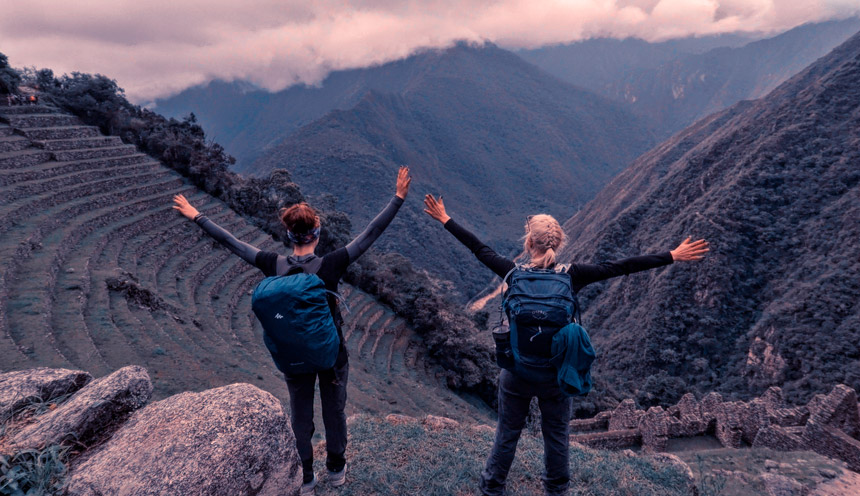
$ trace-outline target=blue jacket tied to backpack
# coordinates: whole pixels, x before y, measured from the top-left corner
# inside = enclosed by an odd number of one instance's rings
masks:
[[[258,284],[252,296],[252,309],[264,328],[264,341],[272,356],[276,365],[281,372],[292,374],[316,372],[332,368],[337,358],[340,341],[327,299],[327,291],[323,281],[315,274],[299,273],[290,275],[268,277]]]
[[[583,395],[588,393],[592,387],[592,382],[590,372],[590,367],[596,356],[595,351],[591,344],[589,336],[583,327],[576,323],[571,323],[559,330],[553,338],[552,343],[553,363],[558,371],[557,377],[559,386],[563,392],[569,396]]]

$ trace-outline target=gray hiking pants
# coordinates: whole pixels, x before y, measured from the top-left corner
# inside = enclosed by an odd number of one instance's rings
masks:
[[[546,495],[567,495],[569,487],[569,425],[571,406],[571,399],[563,394],[555,382],[543,383],[530,382],[518,378],[503,368],[500,375],[498,396],[499,400],[498,420],[494,445],[481,475],[480,488],[483,494],[489,496],[500,496],[505,494],[505,483],[514,458],[517,444],[528,415],[531,398],[537,395],[541,414],[541,425],[544,444],[545,471],[542,478]]]
[[[318,375],[323,421],[325,427],[327,454],[326,466],[329,470],[338,471],[343,469],[345,462],[345,451],[347,443],[347,434],[346,417],[344,411],[346,403],[348,374],[348,361],[344,360],[342,365],[337,365],[331,369],[316,373],[285,375],[290,397],[290,407],[292,427],[296,438],[297,450],[303,465],[304,481],[309,482],[313,477],[313,449],[311,440],[315,431],[313,406],[316,380]]]

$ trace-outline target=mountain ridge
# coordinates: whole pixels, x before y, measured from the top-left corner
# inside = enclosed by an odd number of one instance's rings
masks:
[[[662,394],[672,398],[681,389],[718,390],[745,398],[773,384],[781,384],[789,401],[800,402],[840,381],[857,388],[857,351],[848,344],[857,342],[857,288],[850,278],[860,270],[856,242],[835,253],[831,235],[846,242],[860,234],[856,199],[860,174],[849,163],[860,158],[857,90],[860,86],[860,33],[760,100],[744,102],[695,124],[634,162],[563,227],[573,241],[561,254],[566,257],[596,253],[608,259],[667,249],[688,235],[708,238],[713,252],[699,265],[672,266],[659,272],[634,275],[582,292],[588,320],[595,327],[595,341],[607,354],[597,369],[639,391],[639,401],[652,401]],[[631,376],[645,377],[632,385]]]
[[[382,190],[389,173],[402,163],[411,165],[417,192],[443,193],[460,220],[489,244],[506,254],[517,252],[516,240],[528,213],[548,212],[564,219],[589,199],[619,170],[654,142],[649,127],[615,103],[544,74],[512,53],[492,47],[457,46],[443,53],[435,52],[423,62],[428,69],[412,79],[401,94],[370,91],[351,109],[334,111],[295,132],[255,162],[238,171],[264,173],[274,167],[285,167],[310,195],[332,194],[346,205],[361,205],[366,192]],[[391,235],[379,240],[381,247],[408,255],[418,267],[434,271],[451,281],[464,300],[485,283],[487,274],[466,250],[439,234],[419,208],[404,208],[401,217],[406,221],[392,224]],[[372,207],[352,209],[357,225],[369,220],[375,211]],[[414,245],[413,238],[422,240],[420,247]]]
[[[860,17],[804,24],[775,35],[750,39],[728,36],[706,37],[702,39],[682,39],[650,44],[638,39],[614,40],[596,39],[569,45],[519,52],[521,56],[545,70],[571,83],[618,101],[624,101],[634,113],[653,122],[660,137],[666,138],[712,113],[720,111],[741,100],[759,98],[830,51],[860,29]]]

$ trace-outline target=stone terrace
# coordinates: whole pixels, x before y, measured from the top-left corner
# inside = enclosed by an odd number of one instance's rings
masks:
[[[184,391],[197,391],[237,382],[253,383],[287,402],[286,385],[262,343],[262,330],[250,309],[250,293],[263,274],[231,254],[171,208],[173,195],[184,194],[199,210],[243,240],[267,250],[284,250],[283,246],[174,171],[115,137],[102,135],[97,128],[83,125],[77,118],[47,106],[0,107],[0,357],[0,372],[43,366],[85,370],[98,378],[132,363],[146,366],[153,379],[155,400]],[[371,413],[439,414],[461,418],[475,417],[474,408],[442,385],[434,366],[426,362],[423,342],[402,320],[365,293],[344,284],[341,289],[350,306],[345,332],[352,361],[350,373],[350,409]]]

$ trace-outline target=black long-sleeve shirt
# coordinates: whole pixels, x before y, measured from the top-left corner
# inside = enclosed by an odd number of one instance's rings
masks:
[[[671,252],[633,257],[615,261],[596,264],[571,264],[568,270],[571,280],[573,292],[577,292],[587,285],[592,283],[619,276],[663,266],[673,263]],[[505,277],[515,266],[515,262],[498,254],[466,229],[450,219],[443,226],[471,251],[477,258],[481,262],[501,277]]]
[[[323,256],[317,274],[324,283],[328,291],[337,292],[339,281],[346,271],[348,266],[362,255],[382,233],[393,219],[404,201],[395,195],[383,209],[358,236],[345,246]],[[291,266],[305,263],[317,257],[313,254],[298,257],[292,256],[286,257],[275,252],[261,250],[254,246],[237,239],[230,233],[203,215],[198,215],[194,220],[204,231],[245,261],[261,270],[267,277],[286,274]],[[334,297],[329,295],[329,304],[341,341],[341,351],[338,360],[339,365],[346,358],[346,351],[343,341],[342,327],[343,320]]]
[[[338,283],[349,265],[361,256],[381,234],[393,219],[404,201],[395,195],[386,206],[368,225],[365,230],[348,244],[322,257],[322,263],[318,275],[324,282],[329,290],[336,291]],[[235,254],[261,270],[266,276],[283,275],[291,265],[311,260],[316,255],[308,255],[300,257],[286,257],[275,252],[264,251],[240,240],[205,216],[201,214],[193,220],[208,234]]]

